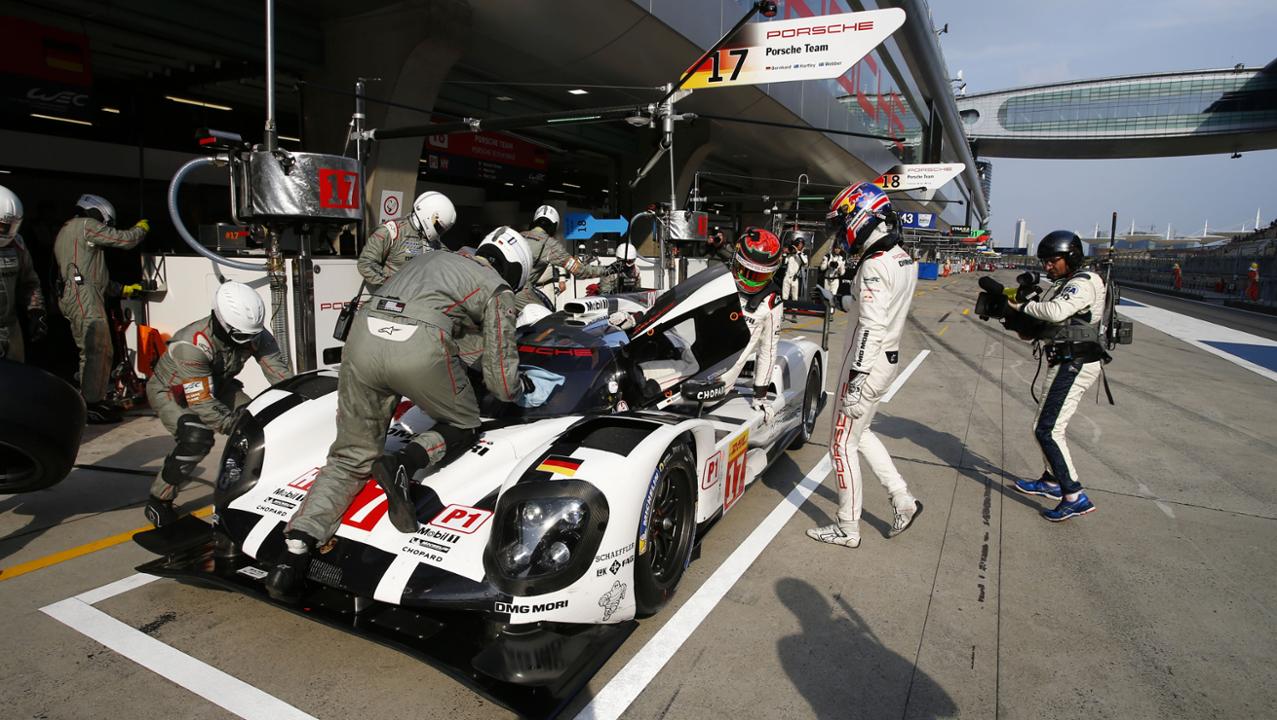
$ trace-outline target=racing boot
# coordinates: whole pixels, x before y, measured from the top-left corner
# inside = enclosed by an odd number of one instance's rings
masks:
[[[906,508],[903,510],[897,508],[894,512],[894,517],[892,526],[888,532],[888,538],[895,537],[908,529],[917,518],[922,514],[923,506],[921,502],[915,499],[913,502],[913,509]]]
[[[115,424],[121,422],[122,419],[117,409],[113,406],[105,402],[95,402],[86,405],[86,424]]]
[[[306,576],[317,542],[314,538],[303,532],[292,530],[285,532],[285,542],[286,548],[268,574],[264,582],[268,595],[276,601],[288,604],[295,604],[300,601]]]
[[[837,523],[825,526],[808,529],[806,533],[808,537],[818,541],[830,544],[840,545],[851,548],[857,548],[860,544],[861,539],[857,531],[848,532],[850,527],[845,528]]]
[[[159,528],[170,525],[178,520],[179,516],[175,509],[173,500],[165,500],[154,495],[150,495],[144,510],[145,517],[155,528]]]
[[[372,469],[372,476],[388,498],[388,516],[394,528],[403,533],[415,533],[419,526],[415,504],[410,491],[415,473],[429,466],[430,460],[427,450],[418,443],[410,442],[396,455],[383,455],[374,462]]]

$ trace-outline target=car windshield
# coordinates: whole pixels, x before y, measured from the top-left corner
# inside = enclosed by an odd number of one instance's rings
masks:
[[[617,378],[618,367],[615,347],[571,347],[524,344],[519,345],[520,369],[535,367],[563,377],[563,383],[552,390],[545,403],[537,407],[524,408],[512,403],[503,403],[490,396],[484,400],[484,414],[491,417],[548,417],[589,413],[610,412],[612,403],[608,398],[608,384]]]

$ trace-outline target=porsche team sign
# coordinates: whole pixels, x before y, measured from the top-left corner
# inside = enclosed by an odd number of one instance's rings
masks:
[[[841,76],[905,23],[905,12],[898,8],[748,24],[717,52],[701,62],[682,87],[697,89],[834,78]]]
[[[965,170],[964,163],[948,163],[946,164],[930,164],[896,165],[872,182],[887,191],[916,191],[921,199],[930,199],[938,189]]]

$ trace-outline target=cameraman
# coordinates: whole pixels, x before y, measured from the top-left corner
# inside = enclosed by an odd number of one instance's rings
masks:
[[[1015,487],[1018,492],[1060,500],[1056,508],[1041,512],[1047,520],[1058,522],[1094,511],[1096,507],[1082,490],[1065,441],[1066,428],[1082,397],[1099,375],[1106,355],[1100,336],[1100,323],[1107,291],[1099,273],[1082,270],[1083,246],[1078,234],[1058,229],[1046,235],[1038,246],[1037,254],[1052,285],[1035,301],[1008,304],[1013,309],[1044,324],[1028,338],[1023,330],[1020,336],[1040,343],[1049,364],[1045,382],[1047,389],[1040,402],[1035,420],[1034,434],[1043,454],[1046,469],[1040,479],[1033,481],[1016,480]]]

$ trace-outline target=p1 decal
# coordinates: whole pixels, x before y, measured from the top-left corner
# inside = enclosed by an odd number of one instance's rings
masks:
[[[449,505],[430,521],[431,525],[466,534],[472,534],[478,530],[492,514],[491,511],[458,505]]]
[[[736,438],[732,440],[729,447],[728,460],[725,477],[723,505],[724,512],[731,508],[744,492],[746,477],[746,452],[748,447],[749,432],[747,428]]]
[[[723,464],[723,452],[720,450],[706,462],[704,475],[701,485],[702,489],[707,490],[711,488],[719,482]]]
[[[365,486],[352,501],[342,519],[340,524],[366,531],[371,531],[378,521],[388,513],[388,500],[385,494],[374,480],[370,478],[366,482]]]

